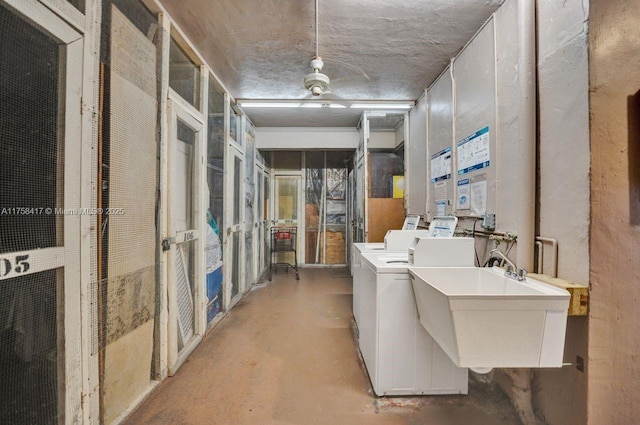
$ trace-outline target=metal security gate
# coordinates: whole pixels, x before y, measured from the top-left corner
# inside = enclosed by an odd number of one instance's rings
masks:
[[[35,423],[44,424],[71,423],[81,410],[82,352],[80,257],[80,218],[83,213],[80,203],[81,103],[83,48],[82,36],[39,2],[0,1],[0,159],[0,378],[0,423],[23,424]]]

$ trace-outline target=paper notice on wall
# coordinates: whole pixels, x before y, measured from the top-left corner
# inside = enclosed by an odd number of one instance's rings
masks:
[[[471,215],[477,216],[481,216],[486,213],[487,187],[486,176],[483,175],[482,178],[471,182],[470,185],[470,203]]]
[[[470,209],[470,181],[467,177],[467,179],[462,179],[457,182],[457,209],[461,210],[465,210]]]
[[[431,156],[430,167],[430,172],[431,182],[433,183],[451,178],[451,147],[449,147]]]
[[[475,133],[457,142],[457,174],[462,175],[466,173],[488,167],[490,164],[490,138],[489,127],[488,126],[479,130]]]
[[[445,216],[446,214],[446,201],[439,201],[441,202],[436,202],[436,216]]]

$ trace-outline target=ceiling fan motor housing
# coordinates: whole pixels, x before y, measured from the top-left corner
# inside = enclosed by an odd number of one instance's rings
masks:
[[[304,77],[304,86],[308,91],[309,89],[314,96],[319,96],[323,94],[329,90],[330,80],[328,76],[317,71],[312,73],[308,74]]]

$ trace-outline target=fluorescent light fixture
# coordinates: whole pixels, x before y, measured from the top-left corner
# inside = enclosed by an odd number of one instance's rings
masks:
[[[347,106],[340,104],[333,103],[327,102],[322,103],[320,102],[308,102],[306,103],[302,103],[301,106],[303,108],[312,108],[316,109],[323,108],[329,108],[333,109],[340,108],[347,108]]]
[[[259,101],[238,101],[238,105],[243,108],[307,108],[318,109],[322,108],[341,109],[349,108],[358,109],[408,110],[413,107],[413,103],[377,103],[373,102],[369,103],[356,103],[349,105],[349,102],[343,103],[335,103],[330,101],[322,102],[317,101],[313,102],[287,101],[288,100],[279,101],[275,100],[267,101]]]
[[[414,105],[407,103],[363,103],[365,104],[360,103],[356,103],[351,105],[350,107],[356,109],[387,109],[391,110],[396,109],[401,109],[406,110],[411,109]]]
[[[244,108],[297,108],[301,106],[301,102],[238,102],[238,105]]]

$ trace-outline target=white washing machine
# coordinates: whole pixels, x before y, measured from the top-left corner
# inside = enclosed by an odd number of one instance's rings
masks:
[[[353,313],[356,325],[356,329],[359,325],[360,286],[361,278],[361,257],[363,253],[370,252],[378,253],[385,252],[400,252],[406,257],[411,242],[417,237],[425,237],[429,235],[429,230],[424,230],[391,230],[387,232],[384,243],[355,243],[352,245],[351,266],[350,270],[353,280]]]
[[[432,222],[430,228],[431,237],[416,239],[422,242],[417,251],[410,248],[416,245],[414,240],[406,252],[389,252],[373,251],[361,253],[359,277],[359,345],[375,394],[380,395],[468,394],[468,369],[458,368],[420,324],[408,267],[410,255],[412,264],[427,267],[474,266],[474,238],[451,238],[457,222],[454,217],[443,217]]]
[[[408,269],[408,255],[397,253],[363,253],[361,271],[362,276],[359,333],[359,346],[375,393],[380,396],[390,395],[453,394],[468,394],[468,369],[458,368],[420,324],[415,299]],[[466,245],[467,263],[473,265],[473,249],[467,249],[470,245],[468,241]],[[457,248],[456,259],[464,256]]]

